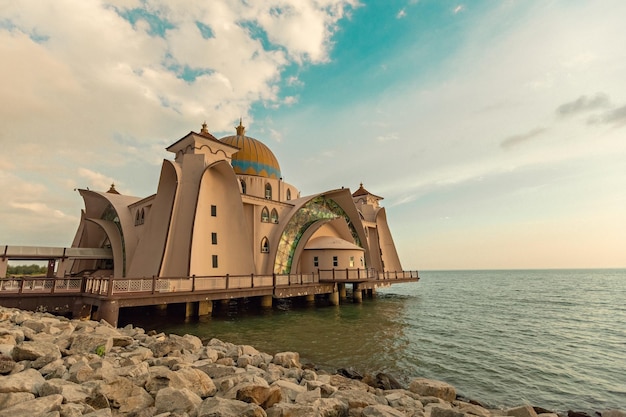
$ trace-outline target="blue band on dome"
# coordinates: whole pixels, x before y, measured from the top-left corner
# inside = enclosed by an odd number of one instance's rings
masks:
[[[248,175],[252,175],[265,176],[260,174],[263,170],[267,173],[267,177],[281,178],[281,174],[279,170],[269,165],[254,161],[246,161],[233,159],[231,163],[233,167],[238,174]]]

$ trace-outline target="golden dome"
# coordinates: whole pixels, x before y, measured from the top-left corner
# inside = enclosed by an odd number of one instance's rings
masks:
[[[270,178],[280,179],[281,175],[279,163],[273,153],[268,147],[258,140],[245,135],[245,127],[240,124],[237,128],[237,135],[224,137],[219,140],[222,142],[241,149],[233,155],[231,163],[236,174],[245,175],[252,175]]]

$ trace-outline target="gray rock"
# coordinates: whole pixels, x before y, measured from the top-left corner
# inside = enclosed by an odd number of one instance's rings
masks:
[[[322,398],[310,404],[291,404],[282,402],[275,405],[267,410],[267,417],[307,417],[311,416],[322,417],[347,417],[349,414],[349,409],[348,404],[338,399],[326,398]]]
[[[149,368],[149,374],[145,384],[145,388],[150,394],[155,395],[163,388],[170,387],[180,389],[188,387],[188,382],[182,378],[182,376],[166,367],[162,366],[154,366]]]
[[[296,367],[297,368],[301,368],[299,353],[295,352],[280,352],[275,355],[271,363],[273,363],[286,368]]]
[[[185,383],[186,387],[202,398],[214,395],[216,393],[217,389],[211,378],[205,373],[197,369],[191,368],[183,368],[175,372]]]
[[[177,413],[185,412],[191,414],[193,414],[198,406],[202,403],[202,399],[187,388],[178,389],[176,388],[168,387],[160,390],[157,394],[155,400],[155,406],[158,414],[166,412]]]
[[[42,375],[37,371],[33,369],[27,369],[25,371],[3,377],[0,378],[0,393],[29,392],[37,395],[40,387],[45,381]]]
[[[70,347],[70,351],[75,354],[76,353],[106,354],[110,351],[113,345],[113,340],[111,336],[94,334],[87,334],[75,333]]]
[[[259,405],[236,400],[228,400],[217,397],[212,397],[203,401],[197,409],[197,417],[267,417],[266,412]]]
[[[319,387],[318,387],[313,390],[307,391],[302,392],[297,395],[295,399],[295,403],[302,404],[306,404],[315,402],[317,400],[322,398],[321,393],[321,391]]]
[[[409,390],[422,396],[432,396],[437,397],[449,402],[453,401],[456,397],[456,391],[453,386],[444,382],[422,378],[417,378],[410,382]]]
[[[486,409],[478,405],[473,404],[464,402],[459,402],[457,406],[459,410],[465,413],[481,417],[490,417],[491,413]]]
[[[135,413],[147,408],[155,404],[155,401],[153,397],[141,387],[137,386],[134,386],[129,396],[125,398],[120,401],[119,411],[126,414]]]
[[[518,406],[520,407],[511,408],[506,410],[505,413],[507,416],[522,417],[537,417],[537,415],[533,408],[529,405]]]
[[[276,380],[272,385],[273,388],[275,386],[280,388],[283,400],[287,399],[292,402],[294,402],[298,394],[302,393],[307,391],[306,387],[290,382],[286,380]]]
[[[70,381],[59,379],[58,378],[45,381],[40,388],[39,392],[41,397],[56,394],[62,395],[65,403],[73,403],[84,402],[92,393],[92,389],[80,385]]]
[[[434,406],[431,408],[430,417],[465,417],[465,414],[457,409],[453,409],[448,407]]]
[[[0,410],[10,407],[14,405],[22,402],[29,401],[35,398],[35,394],[28,392],[17,392],[13,393],[0,393]]]
[[[46,363],[41,364],[41,367],[48,363],[61,358],[61,353],[58,346],[52,343],[44,342],[25,341],[16,345],[13,350],[12,354],[15,361],[29,360],[34,361],[41,358],[49,358]]]
[[[363,408],[361,416],[365,417],[406,417],[405,413],[397,410],[392,407],[386,405],[379,404],[375,405],[371,405]]]
[[[44,397],[37,398],[14,405],[0,411],[0,417],[14,417],[18,416],[41,417],[52,411],[58,411],[64,398],[60,395],[56,394]]]
[[[387,401],[384,397],[380,397],[373,394],[369,392],[361,390],[339,390],[330,397],[337,399],[347,402],[350,408],[364,408],[370,405],[382,404],[383,405],[388,405]]]

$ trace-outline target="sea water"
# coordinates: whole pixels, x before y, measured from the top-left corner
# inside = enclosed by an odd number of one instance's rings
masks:
[[[273,309],[261,311],[240,305],[193,322],[173,322],[171,317],[135,317],[137,324],[151,329],[180,334],[189,333],[204,338],[214,337],[237,344],[249,344],[264,352],[298,351],[303,362],[310,362],[323,369],[352,368],[362,373],[387,372],[406,384],[414,377],[426,377],[445,381],[455,386],[459,394],[482,402],[491,407],[507,407],[528,404],[558,411],[573,409],[591,412],[614,408],[626,410],[626,270],[508,270],[504,271],[421,271],[419,283],[399,284],[379,291],[374,299],[365,299],[361,305],[347,301],[338,306],[306,307],[288,302],[279,302]]]

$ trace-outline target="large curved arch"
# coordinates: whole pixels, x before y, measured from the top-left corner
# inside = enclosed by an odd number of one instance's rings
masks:
[[[383,271],[402,271],[402,267],[400,261],[391,233],[387,220],[386,212],[383,206],[376,215],[376,223],[378,234],[378,244],[380,249]]]
[[[199,186],[192,228],[189,261],[188,274],[195,275],[249,274],[254,271],[254,263],[252,251],[253,245],[251,234],[245,219],[243,205],[238,185],[239,181],[228,161],[220,160],[206,167],[203,171]],[[219,259],[218,268],[214,268],[212,262],[212,255],[217,255]],[[217,233],[217,245],[213,245],[211,241],[212,233]],[[216,216],[211,215],[211,205],[216,205]]]
[[[322,226],[322,221],[328,221],[340,218],[344,219],[351,233],[354,244],[365,249],[367,255],[368,249],[361,243],[366,241],[362,225],[357,211],[352,202],[350,192],[346,189],[313,196],[303,202],[293,210],[291,216],[287,219],[277,246],[274,261],[274,273],[290,273],[295,265],[294,258],[301,239],[306,236],[310,237],[315,229]],[[346,195],[350,199],[351,207],[345,203]],[[313,225],[317,225],[313,229],[309,230]]]
[[[114,221],[101,219],[87,219],[87,221],[97,225],[104,233],[108,239],[111,245],[111,249],[113,254],[114,272],[114,277],[121,277],[125,276],[124,265],[125,265],[124,258],[125,256],[123,238],[118,225],[116,225]]]
[[[179,166],[168,160],[164,160],[162,166],[157,193],[144,225],[145,231],[138,245],[130,262],[129,271],[129,276],[159,276],[163,267],[164,258],[169,238],[171,224],[174,214],[174,206],[178,193],[178,186],[181,175]]]

